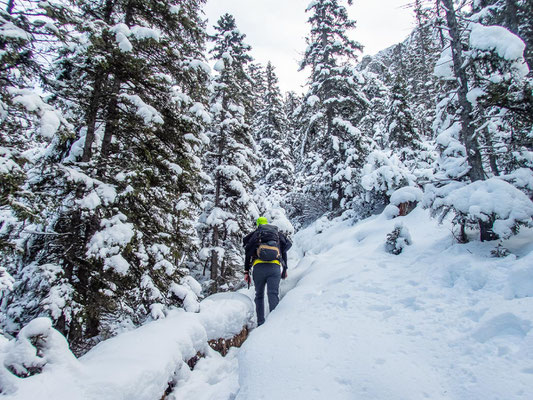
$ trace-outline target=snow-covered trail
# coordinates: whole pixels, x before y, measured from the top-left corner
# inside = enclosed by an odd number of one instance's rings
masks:
[[[342,399],[364,398],[379,399],[409,398],[444,398],[447,389],[436,372],[427,361],[431,340],[423,335],[414,314],[420,308],[417,304],[417,292],[425,289],[415,280],[406,281],[398,269],[407,267],[398,263],[395,257],[369,247],[364,250],[355,244],[372,233],[363,230],[352,244],[348,241],[324,251],[335,239],[330,236],[322,246],[313,247],[321,253],[303,258],[299,267],[307,272],[280,305],[279,310],[270,317],[268,329],[258,330],[245,346],[241,358],[244,363],[262,364],[260,360],[266,360],[263,366],[243,366],[244,384],[237,399],[325,398]],[[259,385],[266,376],[274,379],[273,385]],[[337,241],[343,242],[341,235]]]
[[[398,220],[386,220],[384,216],[375,217],[353,226],[344,223],[320,227],[320,222],[297,235],[292,258],[301,260],[281,289],[288,292],[264,325],[253,332],[240,350],[234,350],[227,359],[210,357],[201,361],[191,375],[200,374],[204,383],[226,371],[226,379],[212,382],[219,387],[211,397],[204,397],[201,391],[187,391],[198,399],[274,400],[279,399],[529,399],[533,398],[533,298],[519,295],[521,282],[515,278],[529,265],[533,265],[533,238],[530,229],[506,244],[521,260],[513,256],[502,259],[489,258],[494,243],[454,244],[447,225],[439,226],[422,210],[418,209],[402,220],[411,233],[413,244],[397,257],[382,250],[386,235]],[[192,398],[178,391],[175,398]],[[185,382],[182,389],[198,387]],[[218,363],[218,373],[212,371]]]
[[[348,222],[320,220],[295,235],[295,247],[291,250],[289,278],[281,284],[282,300],[263,326],[253,330],[241,349],[232,349],[225,358],[210,348],[207,341],[233,337],[242,331],[243,326],[253,326],[253,288],[242,293],[219,293],[202,300],[199,313],[169,309],[166,316],[102,342],[78,359],[69,351],[66,339],[53,329],[51,320],[42,317],[32,321],[16,339],[0,341],[0,383],[5,399],[156,400],[167,390],[173,391],[165,399],[223,400],[348,399],[390,400],[442,399],[459,400],[532,400],[533,394],[533,229],[523,229],[520,234],[502,243],[512,254],[504,258],[493,258],[489,255],[497,244],[474,241],[463,246],[453,242],[448,223],[439,226],[423,209],[417,208],[410,215],[389,220],[384,213],[352,225]],[[413,241],[397,257],[384,251],[385,239],[397,223],[401,222]],[[25,378],[16,377],[7,367],[17,364],[30,365],[43,360],[46,364],[41,373]],[[40,336],[44,343],[40,357],[30,338]],[[191,372],[188,361],[199,353],[205,355]]]

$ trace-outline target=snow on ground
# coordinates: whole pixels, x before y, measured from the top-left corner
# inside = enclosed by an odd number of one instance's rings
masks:
[[[207,342],[212,339],[231,338],[245,326],[253,326],[253,304],[248,297],[238,293],[211,296],[200,302],[200,313],[188,313],[181,309],[172,311],[163,319],[151,322],[139,328],[102,342],[78,360],[70,353],[63,338],[64,346],[56,336],[62,336],[55,330],[50,331],[50,320],[41,317],[30,324],[32,335],[40,334],[55,340],[48,340],[44,355],[31,355],[35,350],[24,336],[15,341],[1,343],[0,358],[4,365],[17,360],[35,363],[48,361],[42,373],[24,379],[18,378],[3,368],[0,369],[0,386],[9,393],[5,398],[25,400],[31,399],[56,400],[159,400],[173,379],[182,380],[191,373],[186,363],[199,352],[207,355],[211,359],[216,359]]]
[[[180,311],[100,344],[79,360],[47,365],[43,373],[17,383],[19,390],[8,399],[159,399],[169,380],[175,379],[177,384],[166,400],[188,399],[203,400],[362,399],[383,400],[450,399],[454,400],[477,399],[525,400],[533,397],[533,229],[525,229],[517,236],[502,243],[512,253],[504,258],[491,258],[496,242],[481,243],[475,239],[464,245],[454,243],[448,222],[441,226],[424,210],[417,208],[408,216],[391,219],[384,213],[353,225],[346,221],[319,220],[295,236],[295,244],[289,255],[289,278],[281,284],[282,301],[263,326],[253,330],[241,349],[231,349],[226,358],[207,347],[206,340],[217,337],[232,337],[244,323],[251,324],[253,288],[234,294],[219,294],[203,300],[199,314]],[[413,241],[397,256],[385,252],[386,237],[399,222]],[[198,351],[206,353],[192,371],[183,363]]]
[[[224,358],[214,350],[209,351],[206,357],[199,361],[192,372],[181,375],[173,392],[169,395],[168,400],[204,400],[226,400],[234,398],[239,389],[239,367],[237,356],[239,349],[232,348]]]
[[[283,399],[487,399],[533,399],[533,300],[531,296],[533,283],[533,231],[526,230],[503,244],[515,254],[502,258],[490,258],[490,252],[497,244],[474,241],[465,245],[454,243],[448,224],[439,226],[426,211],[418,208],[407,216],[388,221],[384,215],[370,218],[351,227],[347,222],[332,224],[322,220],[297,234],[292,259],[301,259],[285,284],[290,290],[262,327],[253,331],[238,354],[240,387],[236,400]],[[386,236],[400,219],[409,231],[414,243],[397,256],[384,252]]]

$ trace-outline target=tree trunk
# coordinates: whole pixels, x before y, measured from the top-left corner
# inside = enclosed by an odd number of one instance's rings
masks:
[[[211,254],[211,260],[210,279],[211,279],[216,282],[218,277],[219,269],[218,251],[212,251]],[[218,226],[215,226],[213,230],[213,234],[212,241],[213,246],[217,247],[219,242],[219,231]]]
[[[116,0],[106,0],[104,8],[104,19],[106,23],[110,24],[112,21],[112,19],[111,18],[114,7]]]
[[[81,161],[84,162],[88,162],[92,157],[92,147],[95,137],[95,130],[97,115],[99,109],[99,105],[102,93],[102,88],[105,78],[102,71],[96,70],[96,77],[94,83],[94,87],[89,106],[87,111],[86,118],[87,129],[83,153]]]
[[[216,291],[217,283],[217,279],[219,275],[219,266],[218,251],[212,251],[211,255],[211,259],[210,278],[214,281],[215,289]],[[221,185],[221,180],[222,178],[219,174],[216,178],[215,187],[215,192],[214,207],[220,207]],[[218,145],[218,156],[217,163],[219,167],[222,163],[222,158],[224,143],[224,132],[222,129],[221,133],[220,138]],[[219,246],[220,234],[218,225],[213,228],[212,246],[217,247]]]
[[[441,0],[445,8],[447,23],[451,40],[451,45],[454,73],[458,81],[458,98],[461,109],[460,114],[462,127],[461,132],[461,138],[467,154],[467,159],[470,169],[468,175],[472,181],[484,180],[485,174],[483,169],[481,155],[474,128],[471,114],[472,112],[472,106],[466,97],[469,90],[468,85],[467,75],[465,70],[462,52],[462,46],[458,24],[453,4],[453,0]]]
[[[497,234],[493,232],[492,228],[494,222],[494,218],[490,218],[489,220],[485,222],[481,221],[479,222],[480,234],[480,239],[482,242],[485,241],[497,240],[499,238]]]
[[[521,31],[521,36],[525,43],[526,43],[525,56],[526,61],[530,69],[530,77],[533,73],[533,19],[531,16],[531,11],[533,8],[533,0],[526,0],[521,7],[521,18],[520,25],[522,26]]]
[[[517,35],[519,26],[518,17],[518,8],[516,4],[516,0],[506,0],[506,4],[504,16],[504,22],[506,27],[513,33]]]
[[[494,147],[492,139],[487,129],[484,130],[484,135],[488,150],[489,166],[490,164],[491,171],[495,176],[499,176],[500,174],[497,164],[497,157],[494,150]]]
[[[439,25],[437,28],[439,33],[439,37],[441,45],[441,49],[445,47],[445,40],[442,28],[439,23]],[[436,11],[438,16],[440,17],[441,15],[440,0],[437,0],[436,3]]]
[[[460,230],[459,243],[463,243],[463,244],[468,242],[468,237],[467,239],[466,231],[465,222],[462,222],[460,226]]]
[[[102,158],[104,158],[109,154],[110,146],[112,139],[117,131],[119,121],[118,104],[118,95],[120,87],[120,79],[115,75],[112,89],[109,100],[107,109],[106,122],[102,144],[101,151]]]

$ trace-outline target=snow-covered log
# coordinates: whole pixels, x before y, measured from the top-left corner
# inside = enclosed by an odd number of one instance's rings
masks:
[[[138,400],[149,400],[160,399],[170,385],[183,374],[180,369],[189,368],[188,361],[198,355],[209,352],[209,341],[216,342],[222,340],[227,344],[233,343],[232,338],[253,326],[253,303],[246,295],[235,293],[227,293],[208,297],[200,303],[200,313],[190,313],[178,308],[165,317],[100,343],[81,358],[75,359],[61,334],[51,327],[51,320],[39,317],[22,330],[17,339],[3,341],[0,347],[0,383],[2,392],[7,399],[26,399],[115,400],[119,399]],[[21,371],[24,376],[29,367],[35,374],[26,378],[17,377],[11,371]],[[7,370],[6,366],[14,366]]]

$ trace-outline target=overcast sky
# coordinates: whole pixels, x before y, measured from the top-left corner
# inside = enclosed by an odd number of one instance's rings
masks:
[[[282,91],[292,90],[301,92],[310,71],[297,72],[300,59],[306,47],[305,37],[309,31],[309,26],[306,21],[310,16],[305,10],[311,0],[208,0],[204,9],[208,20],[208,32],[213,33],[212,27],[221,15],[227,12],[234,16],[239,30],[246,35],[245,42],[252,46],[251,54],[255,60],[265,65],[269,60],[275,66]],[[373,54],[393,44],[403,41],[414,26],[414,18],[411,10],[404,7],[411,0],[354,0],[354,4],[348,8],[350,17],[357,21],[357,27],[350,36],[364,46],[364,55]]]

